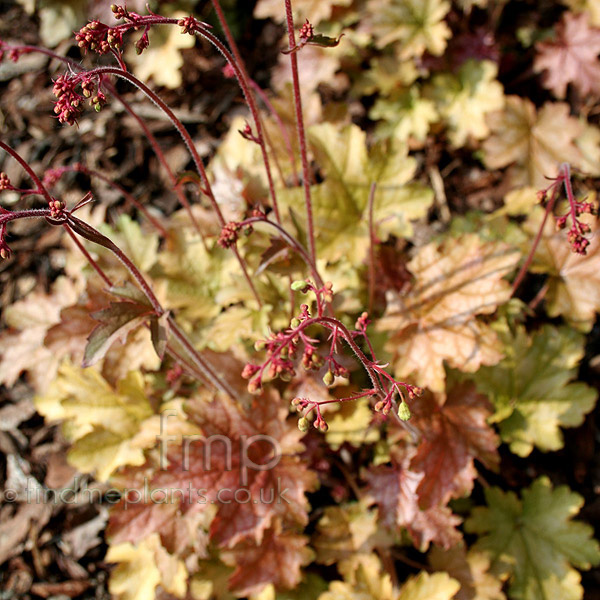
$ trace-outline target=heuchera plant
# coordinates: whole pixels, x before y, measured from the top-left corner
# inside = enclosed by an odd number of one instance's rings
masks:
[[[292,319],[288,330],[256,345],[257,351],[266,348],[268,357],[260,367],[248,363],[242,375],[249,380],[248,389],[252,394],[260,391],[267,367],[269,377],[290,381],[295,374],[294,363],[299,345],[303,348],[301,363],[305,369],[319,369],[326,363],[327,371],[322,380],[330,386],[336,376],[347,376],[349,372],[336,361],[339,341],[345,341],[366,369],[373,387],[351,397],[323,402],[339,402],[367,397],[377,398],[375,409],[387,415],[398,397],[397,411],[404,421],[411,415],[404,395],[411,400],[422,392],[419,387],[394,380],[377,362],[367,335],[368,313],[363,313],[357,322],[355,331],[350,331],[334,315],[329,307],[333,300],[331,282],[323,283],[315,264],[315,246],[309,183],[310,178],[295,53],[308,43],[324,46],[336,45],[339,41],[316,35],[308,20],[300,30],[300,42],[296,45],[290,6],[287,11],[290,28],[290,54],[294,76],[295,103],[303,171],[309,242],[309,252],[282,227],[260,118],[243,64],[210,32],[210,26],[191,16],[180,19],[165,18],[154,14],[143,16],[112,4],[113,15],[123,24],[111,27],[94,20],[81,29],[75,38],[82,51],[93,51],[100,55],[111,53],[115,58],[119,67],[103,67],[87,70],[42,48],[2,44],[2,51],[15,61],[24,53],[41,52],[63,60],[76,72],[65,73],[55,80],[53,90],[56,100],[54,110],[60,123],[75,125],[87,101],[98,112],[107,103],[107,95],[114,91],[107,79],[110,74],[120,77],[135,85],[167,115],[190,150],[202,184],[202,192],[209,198],[222,226],[219,245],[233,249],[248,283],[260,306],[261,302],[243,259],[235,248],[240,230],[251,231],[251,225],[258,222],[270,225],[306,262],[319,287],[309,282],[294,282],[290,289],[304,293],[314,292],[316,299],[316,315],[311,317],[309,305],[302,304],[300,314]],[[128,71],[122,57],[123,36],[130,31],[144,31],[134,46],[139,55],[149,46],[148,31],[154,25],[174,25],[180,27],[182,34],[199,35],[210,41],[226,58],[244,93],[257,130],[257,136],[252,135],[249,124],[241,135],[261,146],[273,202],[272,208],[276,221],[272,221],[260,210],[254,210],[251,217],[240,223],[225,223],[203,164],[186,129],[156,93]],[[155,347],[161,359],[168,345],[158,345],[171,335],[182,344],[197,370],[222,391],[229,391],[212,366],[199,356],[181,330],[163,308],[142,275],[130,259],[104,235],[76,217],[74,213],[92,200],[91,193],[71,209],[52,196],[42,181],[14,150],[0,140],[0,146],[21,164],[37,187],[29,190],[19,190],[11,185],[5,173],[0,174],[0,189],[14,191],[24,195],[40,195],[48,202],[48,208],[22,211],[3,211],[0,221],[0,250],[2,258],[8,258],[11,252],[5,240],[6,223],[19,218],[44,217],[51,225],[61,225],[75,241],[77,235],[113,251],[137,283],[151,308],[143,317],[151,317]],[[320,410],[320,402],[298,397],[293,404],[305,413],[299,422],[300,429],[306,431],[308,414],[315,410],[314,426],[324,432],[328,428]],[[332,332],[329,354],[323,359],[317,351],[318,340],[309,337],[304,330],[317,323]],[[106,283],[112,287],[112,283],[80,244],[76,242]],[[368,358],[354,341],[358,337],[364,339],[373,357]],[[63,172],[51,171],[43,177],[46,181],[54,182]],[[217,13],[228,32],[223,16],[216,2]],[[157,333],[161,320],[168,331]],[[86,364],[93,364],[100,356],[89,357]],[[229,34],[229,42],[236,48]]]
[[[595,236],[585,215],[597,215],[595,202],[575,198],[570,163],[562,162],[547,188],[539,191],[537,230],[511,286],[503,279],[518,262],[508,243],[471,234],[424,246],[407,267],[415,281],[394,272],[394,285],[385,291],[383,319],[377,322],[377,272],[385,262],[374,213],[380,185],[374,176],[363,206],[354,207],[367,228],[366,290],[345,308],[325,274],[329,266],[318,254],[320,219],[314,208],[330,190],[314,185],[310,137],[305,126],[298,63],[309,48],[336,49],[343,37],[321,34],[308,19],[296,31],[291,0],[283,1],[296,136],[294,140],[267,95],[250,77],[218,0],[211,1],[227,43],[198,18],[139,14],[120,4],[110,6],[117,25],[92,20],[74,36],[82,53],[113,58],[114,64],[89,67],[46,48],[0,42],[0,58],[16,62],[24,55],[39,53],[61,62],[64,70],[53,80],[54,114],[60,124],[77,127],[87,105],[100,113],[109,102],[118,102],[144,133],[206,253],[231,252],[246,287],[230,304],[256,303],[261,319],[289,291],[288,303],[259,331],[252,331],[254,355],[244,366],[237,356],[200,350],[196,334],[164,299],[164,293],[110,236],[77,215],[95,200],[90,191],[71,207],[53,191],[63,176],[76,172],[100,179],[139,211],[167,244],[175,244],[168,224],[103,172],[78,162],[37,173],[22,155],[1,139],[0,148],[19,164],[33,184],[28,189],[14,186],[5,172],[0,173],[0,190],[43,199],[43,208],[0,208],[0,258],[11,259],[8,232],[13,220],[41,219],[63,229],[103,283],[104,306],[92,314],[95,322],[83,351],[83,367],[91,367],[106,358],[115,341],[147,326],[155,352],[168,368],[154,382],[168,400],[148,401],[144,377],[136,370],[112,386],[97,372],[63,364],[49,390],[41,391],[36,404],[41,413],[73,424],[73,464],[122,489],[120,502],[110,510],[108,562],[119,563],[111,578],[111,593],[125,600],[153,598],[158,588],[177,598],[230,597],[219,588],[226,579],[234,597],[279,598],[279,590],[298,588],[298,598],[338,599],[504,598],[503,585],[511,598],[538,599],[582,596],[573,565],[583,570],[600,561],[600,551],[587,526],[569,521],[581,504],[579,496],[540,477],[518,497],[482,482],[487,505],[471,511],[464,528],[479,538],[468,550],[458,528],[462,521],[447,504],[472,492],[477,475],[475,458],[492,472],[498,467],[500,438],[517,454],[560,447],[560,426],[577,426],[596,401],[593,390],[570,383],[584,342],[568,329],[545,329],[529,337],[522,326],[525,308],[513,297],[539,258],[549,219],[568,232],[565,241],[575,255],[586,256]],[[238,134],[260,153],[267,194],[235,220],[228,220],[200,153],[185,125],[155,91],[130,71],[124,55],[130,34],[136,33],[135,52],[140,56],[151,46],[150,31],[159,26],[179,28],[181,35],[198,36],[212,45],[226,60],[223,76],[237,79],[251,117]],[[445,23],[446,2],[384,1],[384,10],[369,19],[380,49],[397,40],[402,61],[429,51],[433,66],[451,34]],[[535,367],[552,360],[558,401],[573,393],[573,408],[551,415],[547,429],[556,435],[547,446],[527,420],[532,391],[516,382],[519,398],[506,398],[494,373],[518,373],[515,357]],[[175,174],[146,120],[116,87],[116,78],[134,86],[169,120],[190,153],[195,172]],[[429,89],[410,88],[407,113],[421,114],[426,125],[445,114],[452,142],[502,135],[481,120],[476,130],[460,122],[460,93],[433,108],[440,78],[433,78]],[[308,434],[311,424],[334,450],[374,443],[373,462],[362,473],[353,473],[343,457],[335,463]],[[323,508],[308,547],[308,493],[315,491],[319,473],[326,482],[337,468],[347,485],[331,485],[330,496],[339,504]],[[402,554],[399,559],[421,572],[400,584],[395,577],[394,551],[409,543],[424,552],[433,543],[428,567]],[[219,235],[207,235],[183,188],[193,182],[218,224]],[[121,284],[94,254],[94,247],[104,248],[120,262],[134,283]],[[343,581],[324,582],[320,575],[303,579],[300,568],[312,562],[337,566]],[[488,65],[473,95],[496,108],[498,87],[489,84],[495,70]],[[110,417],[90,416],[67,399],[90,397],[97,392]],[[260,269],[246,248],[266,233],[270,236]],[[368,152],[352,125],[344,133],[351,151],[367,160]],[[469,63],[446,78],[469,93]],[[536,572],[518,562],[531,547],[544,556]],[[407,38],[397,23],[416,11],[425,11]],[[280,132],[283,148],[273,148],[265,126],[267,117]],[[269,269],[269,259],[281,252],[292,266],[284,272]],[[452,341],[433,360],[427,354],[442,332]],[[515,101],[512,108],[532,120],[544,118],[542,112]],[[97,440],[109,440],[118,450],[98,458]],[[284,396],[299,415],[296,427],[290,427]],[[177,420],[177,435],[167,436],[163,416]],[[264,491],[279,492],[284,502],[263,502]],[[555,347],[568,349],[563,361],[544,353]],[[289,159],[289,179],[278,162],[283,151]],[[505,166],[488,145],[484,159]],[[277,281],[267,290],[260,276],[264,272]],[[565,191],[566,209],[557,215],[561,189]],[[228,441],[215,452],[208,440]],[[490,318],[500,304],[505,306],[495,321]],[[160,441],[159,452],[154,452],[149,438]],[[268,117],[259,110],[258,99],[269,109]],[[397,217],[389,206],[383,220]],[[184,373],[195,383],[185,388]],[[562,538],[577,542],[561,548]],[[540,542],[541,532],[555,537]],[[457,371],[443,371],[442,361]],[[489,423],[499,422],[499,436]],[[172,400],[179,392],[185,403]],[[300,198],[304,216],[298,220]]]

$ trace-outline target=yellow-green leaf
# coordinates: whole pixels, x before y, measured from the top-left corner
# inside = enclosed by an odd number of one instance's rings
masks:
[[[456,75],[445,73],[436,74],[432,82],[433,88],[431,93],[436,102],[437,108],[442,117],[448,125],[449,130],[448,135],[453,146],[458,147],[465,145],[469,138],[480,140],[488,136],[490,131],[485,118],[488,113],[502,109],[504,104],[503,86],[496,79],[498,71],[497,65],[490,61],[467,60],[460,68]]]
[[[377,47],[381,48],[393,43],[398,43],[399,57],[403,59],[421,56],[426,50],[434,55],[440,55],[444,52],[447,42],[451,35],[450,29],[443,20],[450,9],[450,3],[442,0],[370,0],[367,6],[367,26],[372,32],[376,40]]]
[[[582,423],[585,415],[594,407],[597,397],[597,392],[583,383],[570,383],[577,373],[577,366],[584,353],[584,337],[573,329],[565,327],[557,328],[547,325],[529,337],[522,325],[513,333],[506,331],[500,334],[504,345],[505,358],[495,367],[483,367],[473,376],[480,390],[488,394],[496,408],[494,420],[500,423],[500,433],[503,440],[510,444],[511,451],[521,456],[527,456],[535,446],[545,451],[557,450],[563,447],[562,427],[575,427]]]
[[[487,507],[476,507],[465,524],[466,531],[480,535],[474,548],[486,552],[492,560],[492,572],[499,576],[509,575],[509,597],[525,600],[542,600],[557,599],[580,600],[583,596],[579,573],[572,567],[587,569],[600,563],[600,547],[597,541],[592,539],[593,529],[588,525],[570,519],[579,512],[583,502],[582,497],[562,485],[553,490],[548,478],[543,477],[536,480],[529,489],[523,489],[521,500],[512,492],[505,493],[498,488],[485,489]]]

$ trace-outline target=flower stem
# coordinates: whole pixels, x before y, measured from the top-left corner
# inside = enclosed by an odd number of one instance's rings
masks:
[[[558,195],[558,190],[556,185],[553,184],[550,199],[547,201],[545,213],[533,243],[526,259],[514,280],[512,286],[511,297],[514,296],[517,290],[521,284],[533,260],[535,253],[543,235],[543,234],[548,217],[552,212]],[[560,176],[562,175],[562,167]]]
[[[111,74],[126,80],[135,86],[164,112],[178,132],[190,152],[195,165],[204,185],[204,192],[208,197],[222,227],[226,224],[221,210],[215,198],[205,169],[202,160],[197,151],[193,141],[188,131],[162,99],[146,85],[130,73],[118,68],[108,66],[106,67],[100,67],[86,72],[87,76],[101,76],[107,74]],[[259,306],[262,307],[262,302],[249,275],[244,261],[236,248],[233,250],[243,272],[245,278]]]
[[[250,79],[246,70],[244,62],[237,45],[222,11],[219,0],[211,0],[219,21],[227,39],[231,52],[230,54],[216,37],[206,30],[201,30],[197,32],[213,44],[225,57],[234,69],[236,76],[253,118],[257,133],[257,137],[261,151],[267,177],[272,204],[277,222],[281,222],[275,189],[260,114],[249,84]]]
[[[12,148],[0,140],[0,147],[7,152],[10,156],[16,160],[27,173],[37,187],[36,193],[41,194],[50,203],[53,199],[44,185],[38,176],[22,157]]]
[[[314,229],[310,185],[310,176],[303,114],[298,71],[297,52],[290,52],[289,56],[291,65],[294,102],[297,130],[301,159],[305,206],[307,217],[307,232],[309,243],[309,250],[312,261],[316,263],[316,255]],[[285,0],[286,18],[290,50],[296,47],[294,25],[291,0]]]
[[[376,188],[376,184],[374,181],[371,185],[368,201],[368,223],[370,243],[369,250],[368,290],[368,312],[372,313],[374,304],[375,292],[375,250],[376,238],[374,228],[373,216],[374,210],[374,203]]]

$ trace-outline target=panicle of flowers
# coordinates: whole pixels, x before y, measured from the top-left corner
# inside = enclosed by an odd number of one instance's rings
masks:
[[[338,38],[334,38],[327,36],[315,33],[314,27],[307,19],[298,32],[299,39],[295,47],[281,52],[288,55],[297,52],[307,45],[314,45],[322,47],[334,47],[338,45],[343,35],[342,33]]]
[[[255,343],[255,351],[266,351],[266,358],[262,365],[247,364],[242,373],[243,378],[249,379],[248,388],[251,393],[256,393],[260,391],[264,378],[272,379],[279,378],[284,381],[291,381],[295,374],[295,360],[298,355],[301,346],[302,352],[300,362],[305,370],[317,370],[323,367],[329,358],[336,374],[347,374],[347,371],[332,358],[332,351],[326,359],[318,351],[319,341],[307,335],[305,329],[312,324],[317,323],[320,317],[324,316],[325,303],[332,300],[331,291],[332,283],[326,283],[322,288],[318,288],[309,282],[299,281],[292,284],[292,290],[306,292],[311,291],[315,293],[317,301],[317,315],[312,318],[308,304],[302,304],[296,317],[291,319],[289,328],[281,332],[273,333],[265,340],[260,340]]]
[[[7,174],[3,172],[0,172],[0,191],[8,190],[12,190],[16,189],[12,185],[9,178]]]
[[[130,11],[124,6],[113,4],[111,8],[115,19],[125,21],[113,27],[107,25],[97,20],[91,21],[76,34],[77,45],[84,51],[94,51],[101,55],[111,52],[120,53],[123,43],[123,35],[129,31],[143,29],[142,35],[135,44],[136,53],[141,54],[149,45],[148,33],[152,25],[161,24],[178,24],[182,29],[182,33],[194,35],[201,30],[211,28],[209,25],[191,16],[180,19],[171,19],[154,14],[142,15]]]
[[[11,46],[0,40],[0,63],[4,58],[7,53],[9,59],[13,62],[17,62],[21,55],[29,53],[31,51],[25,47],[15,47]]]
[[[349,370],[338,362],[340,341],[344,341],[350,346],[369,374],[373,387],[346,398],[317,401],[306,398],[295,398],[292,403],[293,407],[303,414],[298,427],[303,431],[308,430],[308,414],[314,411],[316,416],[312,425],[322,431],[327,431],[327,425],[319,409],[323,404],[354,400],[364,397],[378,397],[374,408],[385,415],[389,413],[395,401],[399,397],[398,417],[405,420],[410,417],[410,410],[406,402],[406,397],[411,400],[422,393],[422,389],[393,379],[385,370],[385,365],[377,364],[367,333],[369,321],[368,313],[364,312],[357,319],[354,331],[350,331],[336,318],[328,316],[333,297],[332,283],[328,282],[319,287],[309,281],[295,281],[291,285],[293,292],[314,293],[316,304],[316,314],[312,313],[308,304],[302,304],[296,317],[291,319],[289,327],[279,333],[271,333],[268,339],[256,341],[255,346],[256,351],[265,351],[265,360],[259,365],[250,363],[245,366],[241,376],[249,380],[248,389],[251,393],[260,393],[264,380],[278,378],[286,382],[294,378],[297,362],[306,370],[319,370],[326,367],[323,379],[324,385],[331,386],[337,377],[349,377]],[[318,324],[329,330],[328,352],[319,352],[321,341],[308,335],[307,330],[310,326]],[[364,338],[373,359],[369,359],[360,349],[354,340],[360,337]]]
[[[313,38],[315,34],[313,25],[307,19],[300,29],[299,32],[300,43],[306,43]]]
[[[548,201],[549,205],[548,209],[551,210],[550,203],[554,205],[560,186],[564,184],[566,194],[569,206],[568,211],[562,215],[554,216],[557,230],[565,229],[570,219],[571,226],[567,233],[567,238],[573,252],[582,255],[586,255],[590,240],[585,236],[591,232],[591,228],[587,223],[580,221],[579,217],[585,214],[598,215],[597,207],[592,203],[584,200],[580,201],[576,200],[572,189],[570,172],[570,168],[567,163],[563,163],[560,168],[558,176],[554,179],[552,184],[546,189],[538,192],[538,200],[543,203]]]
[[[177,24],[182,28],[182,34],[186,34],[195,35],[197,32],[210,26],[205,23],[200,21],[191,15],[179,20]]]
[[[75,124],[82,111],[82,104],[85,98],[89,99],[90,103],[95,109],[98,112],[106,102],[106,97],[92,77],[83,73],[75,75],[67,73],[60,76],[54,81],[53,92],[57,99],[55,104],[54,111],[61,123]],[[83,94],[79,94],[76,90],[79,85]]]
[[[229,248],[235,245],[239,237],[239,233],[241,229],[241,224],[232,221],[224,225],[220,233],[219,237],[217,241],[218,245],[224,248]]]
[[[577,218],[584,214],[596,214],[597,211],[593,204],[585,201],[574,201],[570,206],[570,210],[564,215],[556,216],[555,219],[557,229],[566,229],[567,219],[571,218],[571,227],[567,234],[567,238],[574,252],[583,255],[587,254],[587,248],[591,242],[585,235],[591,232],[591,227]]]
[[[65,214],[66,204],[62,201],[56,199],[52,199],[49,203],[50,215],[51,218],[57,220],[62,220],[65,218]]]

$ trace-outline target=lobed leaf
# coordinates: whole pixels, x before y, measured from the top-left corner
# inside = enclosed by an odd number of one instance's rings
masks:
[[[474,548],[488,553],[492,561],[491,571],[500,576],[509,575],[509,596],[525,600],[546,600],[553,598],[581,599],[583,595],[579,574],[573,567],[587,569],[600,563],[600,546],[592,537],[593,531],[590,526],[571,520],[581,507],[583,499],[563,485],[553,489],[547,477],[541,477],[534,482],[531,487],[522,491],[521,500],[512,492],[504,492],[497,488],[485,489],[487,507],[476,507],[465,524],[465,530],[480,537]]]
[[[448,239],[441,244],[431,243],[421,248],[407,267],[416,279],[411,291],[392,295],[384,315],[377,325],[378,330],[389,332],[386,350],[392,354],[392,362],[397,380],[413,377],[417,384],[437,392],[444,392],[445,384],[444,360],[450,366],[469,372],[475,371],[483,364],[496,364],[501,358],[495,332],[485,324],[476,320],[476,315],[493,313],[498,305],[510,298],[510,286],[502,279],[517,265],[518,253],[502,243],[482,243],[476,234],[468,234],[456,239]]]
[[[478,388],[489,396],[497,409],[493,419],[499,423],[501,439],[510,444],[511,451],[521,456],[528,456],[535,446],[544,451],[558,450],[564,446],[560,427],[575,427],[582,423],[585,415],[594,407],[598,393],[583,383],[571,383],[577,372],[577,366],[584,353],[584,339],[582,335],[567,327],[558,328],[546,325],[530,337],[521,325],[513,332],[506,330],[501,333],[506,357],[495,367],[482,367],[474,376]]]

